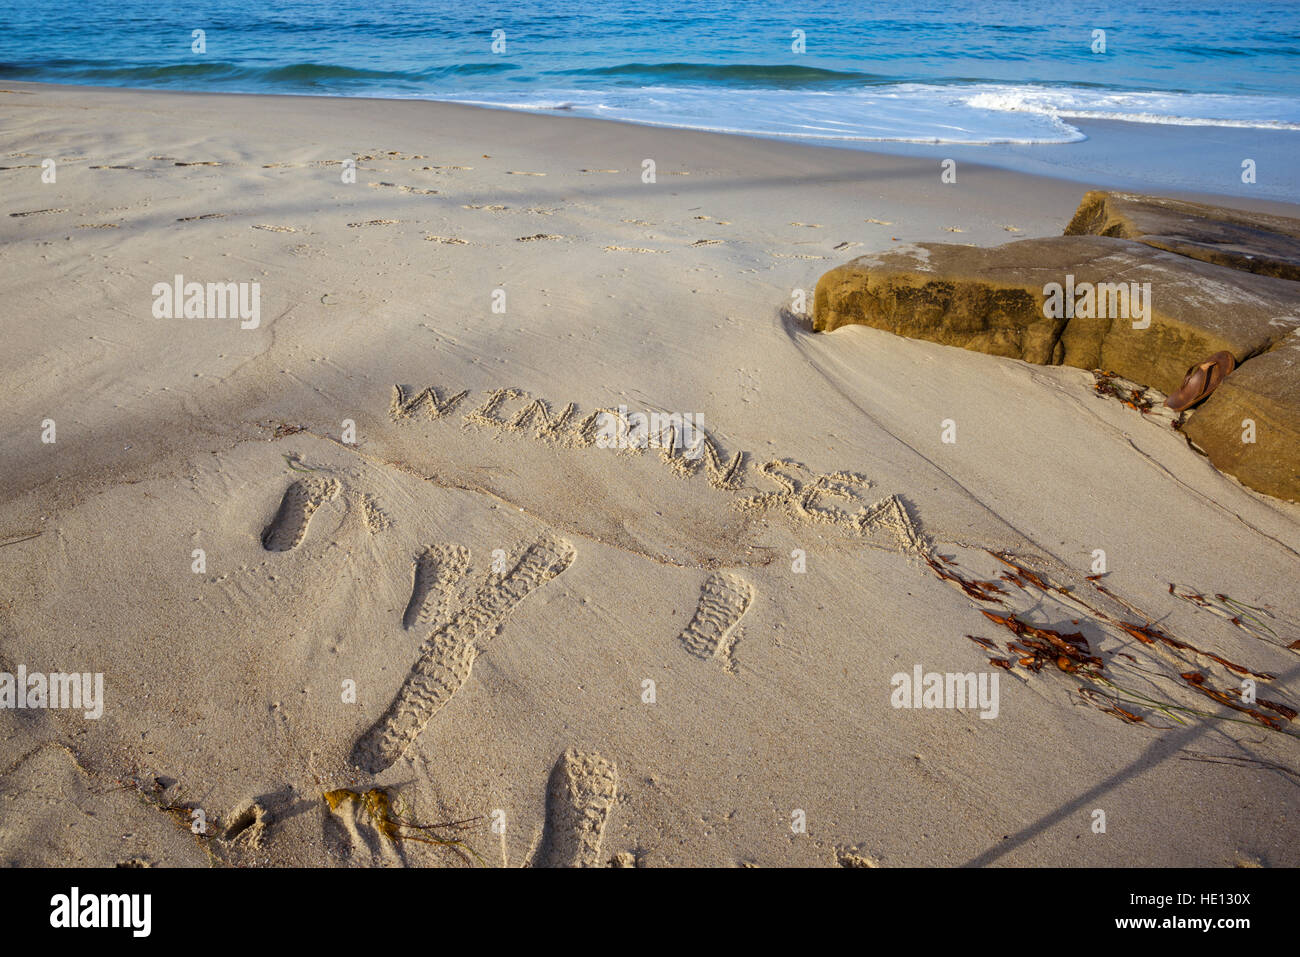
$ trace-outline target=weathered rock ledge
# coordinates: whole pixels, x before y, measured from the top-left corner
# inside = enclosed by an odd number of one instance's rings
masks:
[[[1252,214],[1123,194],[1088,193],[1070,225],[1071,236],[1018,241],[991,249],[939,243],[918,244],[858,258],[825,273],[816,284],[813,331],[828,332],[847,324],[864,324],[900,335],[1033,362],[1108,370],[1167,393],[1178,387],[1189,367],[1218,351],[1231,352],[1240,366],[1192,415],[1185,430],[1219,468],[1259,491],[1300,502],[1300,283],[1287,278],[1292,261],[1300,273],[1300,221],[1260,216],[1261,229],[1245,225]],[[1217,242],[1214,237],[1235,236],[1239,243]],[[1116,238],[1125,232],[1141,239]]]

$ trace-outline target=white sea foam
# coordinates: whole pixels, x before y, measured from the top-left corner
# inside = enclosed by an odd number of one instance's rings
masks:
[[[942,144],[1063,144],[1087,139],[1070,119],[1108,119],[1150,124],[1199,125],[1300,131],[1300,102],[1280,97],[1114,91],[1007,84],[937,84],[905,83],[836,90],[766,89],[689,86],[645,86],[636,88],[531,90],[527,96],[498,97],[483,91],[436,98],[484,106],[544,112],[557,110],[649,125],[828,142],[888,142]]]

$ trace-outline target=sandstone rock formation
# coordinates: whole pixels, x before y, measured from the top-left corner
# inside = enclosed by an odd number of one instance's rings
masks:
[[[1277,497],[1300,501],[1300,330],[1272,350],[1254,358],[1233,372],[1190,418],[1183,431],[1207,452],[1213,465],[1250,487]]]
[[[856,259],[822,275],[815,290],[813,330],[830,331],[848,323],[861,323],[903,335],[1037,363],[1102,368],[1167,392],[1179,386],[1188,367],[1215,352],[1226,349],[1240,362],[1269,349],[1300,324],[1300,285],[1191,259],[1135,242],[1103,237],[1081,236],[1025,240],[991,248],[929,243]],[[1053,310],[1052,283],[1060,286],[1065,309]]]
[[[990,249],[930,242],[857,258],[823,274],[815,290],[813,329],[825,333],[847,324],[864,324],[901,335],[1033,362],[1107,370],[1168,393],[1179,386],[1188,368],[1219,350],[1231,352],[1240,366],[1190,416],[1184,431],[1219,468],[1259,491],[1300,502],[1300,220],[1126,193],[1088,192],[1062,237],[1023,240]]]
[[[1134,240],[1195,259],[1268,276],[1300,280],[1300,220],[1151,196],[1093,190],[1085,195],[1064,235],[1097,235]]]

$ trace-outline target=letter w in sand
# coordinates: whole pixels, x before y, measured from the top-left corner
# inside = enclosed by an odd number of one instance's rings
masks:
[[[399,385],[395,385],[393,398],[390,404],[390,416],[395,420],[409,417],[422,403],[426,403],[428,414],[431,419],[440,418],[453,410],[469,394],[467,389],[441,399],[435,386],[430,386],[410,397],[405,389]]]

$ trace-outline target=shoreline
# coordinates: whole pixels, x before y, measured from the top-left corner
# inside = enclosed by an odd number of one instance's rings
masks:
[[[1069,122],[1088,138],[1072,143],[1012,144],[973,144],[882,141],[855,145],[760,134],[713,131],[569,114],[562,111],[523,110],[418,97],[345,97],[329,94],[198,91],[13,81],[15,88],[197,97],[226,97],[298,101],[357,102],[375,104],[423,104],[442,109],[475,111],[673,133],[724,138],[749,143],[774,143],[793,149],[933,160],[937,164],[950,156],[964,163],[1078,184],[1088,189],[1122,189],[1151,192],[1196,202],[1217,203],[1229,198],[1238,208],[1300,216],[1300,169],[1289,159],[1300,147],[1300,131],[1224,127],[1211,125],[1152,124],[1121,120],[1073,119]],[[1153,155],[1195,146],[1195,161],[1188,170],[1185,160],[1176,172],[1168,165],[1152,164]],[[1240,160],[1248,155],[1274,179],[1247,185],[1240,182]],[[1118,162],[1126,168],[1119,172],[1103,172],[1101,168]],[[1210,151],[1205,149],[1206,138],[1213,142]]]

